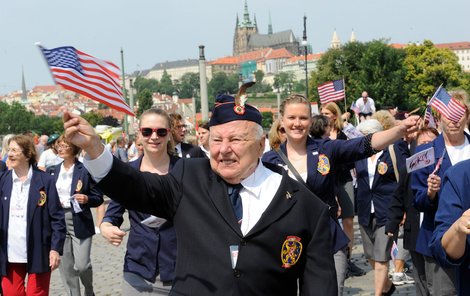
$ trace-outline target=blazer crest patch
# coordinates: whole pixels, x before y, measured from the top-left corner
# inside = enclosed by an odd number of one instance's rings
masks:
[[[379,174],[383,175],[387,172],[388,168],[388,166],[386,162],[380,162],[378,165],[377,169],[379,173]]]
[[[77,184],[75,192],[78,192],[76,193],[80,192],[83,186],[82,180],[80,178],[77,183]]]
[[[325,154],[320,154],[318,157],[317,171],[322,175],[326,175],[329,173],[330,169],[330,162],[328,158]]]
[[[38,201],[38,206],[42,207],[46,202],[47,198],[46,192],[43,190],[41,190],[40,193],[40,197]]]
[[[295,265],[300,257],[302,251],[302,247],[301,238],[296,236],[287,236],[282,246],[281,255],[282,267],[287,269]]]

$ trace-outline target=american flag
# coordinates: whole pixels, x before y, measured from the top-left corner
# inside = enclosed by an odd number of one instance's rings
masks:
[[[353,102],[350,108],[355,114],[359,114],[360,112],[360,110],[355,103],[356,102]]]
[[[342,79],[340,80],[336,80],[324,83],[319,86],[318,87],[318,91],[320,99],[320,103],[323,104],[336,101],[343,100],[345,97],[344,83]]]
[[[393,240],[393,244],[391,248],[391,256],[392,260],[395,260],[398,255],[399,250],[395,240]]]
[[[450,96],[445,89],[441,85],[438,89],[434,95],[431,99],[431,106],[435,108],[441,115],[450,120],[454,122],[458,122],[464,115],[466,111],[466,106]]]
[[[429,104],[426,108],[424,118],[425,123],[427,123],[427,126],[432,128],[436,128],[437,126],[434,117],[432,113],[431,107]]]
[[[129,115],[135,116],[129,105],[125,102],[120,85],[120,71],[119,67],[112,63],[107,61],[101,60],[69,46],[47,49],[39,45],[39,47],[50,69],[55,82],[66,89],[83,95]]]

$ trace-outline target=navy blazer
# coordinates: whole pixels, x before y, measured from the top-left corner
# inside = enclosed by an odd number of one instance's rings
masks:
[[[465,160],[448,169],[444,176],[441,188],[441,194],[444,198],[440,199],[438,209],[435,218],[435,229],[430,244],[430,249],[434,258],[439,262],[441,266],[450,267],[455,267],[457,271],[457,279],[456,287],[458,291],[458,295],[470,295],[470,236],[466,236],[466,248],[463,256],[455,261],[449,258],[442,247],[441,240],[445,232],[451,227],[453,223],[461,217],[464,212],[470,208],[470,198],[468,194],[468,189],[470,186],[470,160]]]
[[[29,194],[27,209],[27,273],[41,273],[50,271],[49,262],[49,254],[50,250],[54,250],[62,254],[66,231],[63,208],[62,210],[56,189],[54,180],[49,174],[42,171],[33,166],[33,171]],[[6,275],[8,258],[7,250],[9,215],[11,194],[13,186],[12,169],[3,174],[0,180],[1,216],[0,271],[2,275]],[[43,193],[47,194],[45,202],[41,205],[40,198]]]
[[[442,156],[445,146],[443,135],[441,134],[433,141],[427,144],[416,147],[416,153],[434,146],[435,160],[435,164],[418,170],[413,172],[411,178],[412,178],[411,185],[413,192],[415,196],[413,204],[417,210],[424,213],[424,216],[418,236],[416,251],[428,257],[432,257],[432,255],[428,245],[431,239],[434,228],[434,221],[440,196],[440,192],[437,193],[435,198],[432,202],[428,197],[427,192],[428,187],[427,182],[428,177],[434,170],[439,158]],[[445,152],[441,166],[438,172],[438,174],[442,181],[445,173],[452,165],[448,154]],[[466,134],[465,135],[470,142],[470,135]]]
[[[76,214],[71,204],[71,207],[75,237],[83,239],[90,237],[95,234],[95,226],[90,208],[97,207],[103,203],[103,193],[97,188],[96,184],[82,163],[76,158],[72,179],[71,190],[70,194],[72,195],[78,193],[83,194],[88,196],[88,203],[84,204],[80,204],[82,211]],[[55,184],[59,176],[62,163],[53,167],[53,169],[49,172],[54,176]]]
[[[130,229],[124,263],[124,271],[134,273],[139,275],[148,281],[155,282],[156,278],[159,273],[161,281],[172,281],[174,277],[177,247],[176,240],[176,234],[172,222],[168,221],[158,228],[151,228],[140,223],[151,215],[132,210],[128,211],[131,230]],[[126,209],[122,205],[115,201],[111,201],[107,209],[103,222],[108,222],[116,226],[120,227],[123,222],[123,215]],[[136,160],[129,163],[135,169],[140,170],[142,156]],[[175,156],[170,156],[170,164],[169,171],[171,171],[174,165],[179,158]]]
[[[371,208],[372,200],[374,205],[376,222],[378,226],[386,225],[388,212],[392,197],[395,190],[397,189],[398,185],[388,147],[382,152],[382,154],[377,160],[376,168],[372,188],[369,184],[368,159],[363,159],[355,163],[357,178],[357,201],[358,221],[360,225],[365,226],[369,225],[371,214]],[[406,159],[410,155],[406,141],[400,140],[393,144],[396,157],[397,169],[399,171],[404,168]],[[386,168],[383,174],[379,173],[379,165],[382,169]]]
[[[200,147],[190,144],[182,142],[181,145],[182,154],[182,158],[205,158],[206,156],[206,154],[202,151]]]
[[[370,156],[367,152],[366,141],[366,137],[347,140],[315,139],[307,137],[307,178],[306,183],[311,191],[319,197],[319,198],[330,206],[330,213],[335,219],[338,207],[335,197],[335,177],[343,164],[356,161]],[[288,169],[276,151],[269,151],[263,155],[262,161],[276,164]],[[326,156],[327,164],[319,161],[320,156]],[[280,148],[287,156],[285,144],[282,144]],[[318,171],[322,168],[329,168],[323,171],[323,174]]]

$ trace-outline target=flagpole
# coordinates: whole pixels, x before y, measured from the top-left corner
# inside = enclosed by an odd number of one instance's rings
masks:
[[[346,92],[346,87],[344,78],[343,76],[343,81],[344,97],[344,113],[348,112],[347,111],[347,107]]]
[[[124,59],[123,50],[122,47],[120,52],[121,54],[121,61],[122,79],[122,90],[125,104],[126,102],[127,104],[127,93],[125,85],[125,78]],[[127,114],[124,114],[124,131],[127,137],[128,133],[128,121]]]

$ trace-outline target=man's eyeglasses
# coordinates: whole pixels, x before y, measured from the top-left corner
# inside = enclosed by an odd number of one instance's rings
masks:
[[[179,129],[187,128],[187,125],[183,124],[179,125],[176,125],[176,128]]]
[[[164,137],[168,135],[169,129],[167,128],[156,128],[142,127],[140,129],[142,136],[146,137],[150,137],[154,132],[156,133],[158,137]]]

